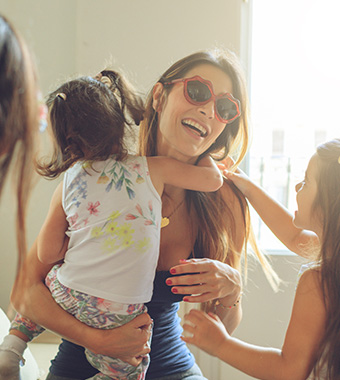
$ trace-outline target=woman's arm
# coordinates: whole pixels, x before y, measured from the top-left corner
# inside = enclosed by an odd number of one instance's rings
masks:
[[[196,345],[212,355],[216,356],[227,363],[255,378],[266,380],[306,380],[315,364],[317,350],[323,336],[326,318],[326,312],[320,285],[319,273],[314,270],[310,270],[302,275],[298,285],[291,317],[283,346],[281,350],[273,348],[262,347],[249,344],[232,337],[228,334],[220,320],[213,314],[209,315],[196,310],[190,312],[185,318],[184,330],[192,337],[182,337],[184,341]]]
[[[61,182],[56,189],[52,197],[48,213],[40,232],[38,236],[37,248],[38,250],[38,257],[41,262],[47,264],[52,264],[61,260],[64,258],[68,244],[68,239],[65,233],[67,229],[68,225],[63,207],[62,206],[62,196],[63,182]]]
[[[166,184],[185,189],[206,192],[211,192],[216,191],[223,185],[223,179],[221,173],[213,159],[208,156],[201,159],[197,166],[181,162],[173,158],[160,156],[147,157],[151,179],[160,196],[163,192],[164,185]]]
[[[318,239],[315,233],[296,227],[293,223],[293,215],[282,205],[276,201],[260,187],[250,180],[248,176],[239,169],[235,173],[224,171],[224,175],[234,183],[249,201],[264,222],[281,242],[290,250],[304,257],[308,257],[308,248],[313,247],[318,245]]]
[[[11,300],[15,309],[23,315],[31,319],[36,323],[79,345],[86,347],[92,351],[101,354],[119,358],[132,364],[137,366],[141,359],[136,359],[139,355],[144,355],[150,351],[148,344],[148,339],[150,335],[150,328],[152,321],[148,314],[144,314],[137,317],[132,321],[118,328],[109,330],[101,330],[90,327],[82,323],[61,308],[53,299],[48,288],[44,285],[44,280],[52,265],[41,264],[37,256],[37,242],[35,242],[29,253],[14,285],[11,296]]]
[[[232,333],[240,323],[242,316],[241,302],[237,302],[240,298],[242,291],[242,281],[239,267],[235,267],[230,264],[232,263],[228,258],[225,263],[215,260],[205,258],[203,259],[181,260],[179,265],[173,267],[169,270],[176,277],[171,277],[167,280],[167,284],[172,287],[172,291],[178,294],[192,294],[189,296],[185,296],[183,301],[194,303],[212,301],[218,299],[221,305],[216,308],[216,312],[222,320],[229,333]],[[220,190],[224,198],[228,200],[228,204],[234,217],[235,225],[239,227],[233,232],[233,247],[236,252],[241,252],[245,241],[245,227],[240,203],[231,189],[226,183]],[[236,303],[236,307],[228,308]]]

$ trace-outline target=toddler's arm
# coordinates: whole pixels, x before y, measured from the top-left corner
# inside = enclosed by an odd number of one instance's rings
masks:
[[[223,184],[223,178],[220,171],[212,158],[208,156],[201,159],[198,165],[187,164],[170,157],[156,156],[158,157],[148,157],[147,159],[151,178],[158,192],[162,195],[164,184],[166,184],[190,190],[209,192],[217,191]]]
[[[229,335],[222,323],[216,315],[204,313],[198,310],[192,310],[185,317],[186,322],[183,327],[186,332],[193,336],[181,338],[186,342],[195,345],[212,355],[255,378],[266,380],[303,380],[307,378],[315,364],[315,356],[322,338],[326,319],[326,313],[320,283],[319,273],[315,270],[309,270],[302,275],[298,285],[291,317],[282,349],[278,349],[251,345]]]
[[[63,259],[68,245],[68,240],[69,240],[65,234],[68,226],[65,213],[62,206],[62,193],[63,183],[61,182],[56,189],[52,197],[48,213],[44,223],[38,236],[38,241],[37,245],[38,249],[38,257],[41,262],[47,264],[51,264],[59,261]]]
[[[239,169],[234,173],[225,170],[222,173],[238,187],[249,201],[258,214],[264,222],[281,242],[290,250],[302,256],[308,257],[308,247],[317,245],[319,241],[315,233],[296,227],[293,223],[293,215],[282,205],[274,199],[263,189],[257,185],[243,172]]]

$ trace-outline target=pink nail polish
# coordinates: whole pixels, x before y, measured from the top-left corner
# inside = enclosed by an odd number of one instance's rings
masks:
[[[176,274],[176,270],[175,269],[171,269],[170,272],[172,274]]]
[[[183,300],[184,302],[188,302],[188,298],[186,297],[184,297]]]
[[[172,292],[174,293],[178,293],[178,289],[176,288],[172,288]]]
[[[167,285],[172,285],[172,281],[169,279],[167,279],[166,282]]]

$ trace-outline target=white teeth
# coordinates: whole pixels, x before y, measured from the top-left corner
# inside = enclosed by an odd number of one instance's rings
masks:
[[[207,134],[207,132],[205,128],[204,128],[199,124],[191,120],[184,120],[183,123],[188,126],[192,128],[193,128],[199,132],[202,137],[205,137]]]

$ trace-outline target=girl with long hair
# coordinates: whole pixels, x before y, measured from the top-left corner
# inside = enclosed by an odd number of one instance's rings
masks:
[[[186,317],[185,330],[190,336],[183,337],[184,341],[194,344],[236,368],[257,379],[282,379],[335,380],[340,378],[340,363],[339,359],[340,345],[340,197],[340,139],[334,139],[318,146],[310,161],[303,181],[296,185],[298,211],[289,221],[289,213],[270,199],[263,191],[237,173],[229,176],[244,192],[268,225],[284,243],[296,252],[312,255],[313,251],[317,251],[317,255],[311,263],[303,266],[296,292],[291,318],[281,350],[248,344],[230,336],[216,314],[206,314],[199,311],[191,311]],[[280,214],[284,217],[279,218],[280,222],[273,220]],[[269,212],[273,214],[272,219],[268,216]]]

